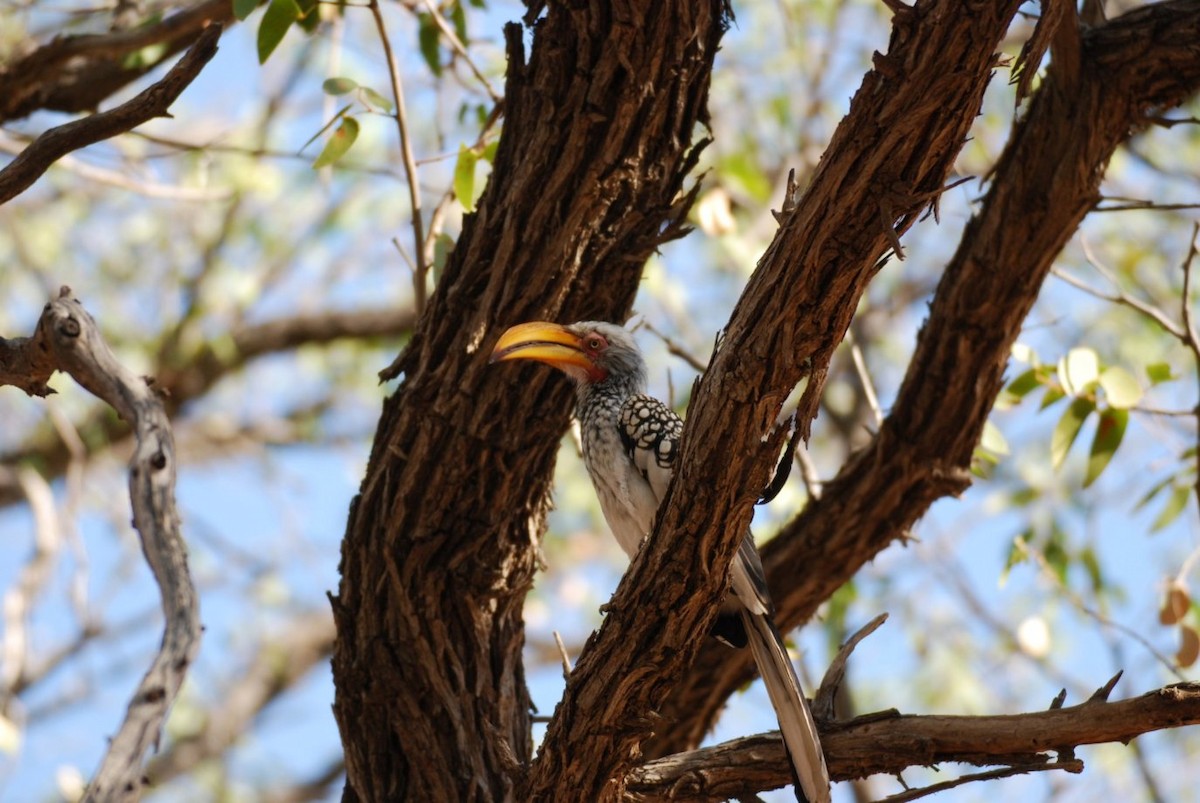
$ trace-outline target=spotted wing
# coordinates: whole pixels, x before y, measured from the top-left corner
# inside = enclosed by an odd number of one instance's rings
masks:
[[[625,401],[620,411],[618,424],[621,440],[627,455],[639,473],[650,485],[656,499],[660,502],[665,495],[679,447],[683,424],[683,420],[667,406],[658,400],[646,395],[633,395]]]

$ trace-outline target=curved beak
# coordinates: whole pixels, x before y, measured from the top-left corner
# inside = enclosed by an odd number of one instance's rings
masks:
[[[547,322],[531,322],[513,326],[504,332],[497,343],[490,358],[491,363],[518,359],[539,361],[553,366],[571,375],[576,375],[580,372],[590,374],[595,372],[596,366],[583,351],[581,340],[563,325]]]

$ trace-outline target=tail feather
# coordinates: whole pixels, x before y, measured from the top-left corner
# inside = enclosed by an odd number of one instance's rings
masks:
[[[831,800],[829,776],[815,723],[801,689],[795,670],[787,653],[781,636],[769,616],[743,610],[743,617],[750,647],[776,713],[783,739],[798,782],[797,795],[801,792],[808,803],[827,803]]]

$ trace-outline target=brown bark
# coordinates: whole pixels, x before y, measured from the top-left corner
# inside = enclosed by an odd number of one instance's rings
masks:
[[[210,24],[229,24],[234,21],[231,0],[201,0],[161,21],[113,33],[62,36],[39,46],[6,64],[0,64],[0,123],[24,117],[40,109],[67,112],[84,112],[93,110],[112,94],[192,45]],[[131,65],[127,57],[155,43],[166,47],[154,62]]]
[[[70,152],[124,133],[153,118],[167,115],[170,106],[216,53],[221,26],[214,23],[195,38],[194,46],[172,68],[164,77],[131,99],[112,109],[85,117],[48,130],[41,134],[0,171],[0,206],[25,190],[55,162]]]
[[[829,771],[834,780],[847,780],[877,774],[899,774],[909,766],[934,766],[952,762],[983,766],[1004,765],[1027,771],[1041,767],[1054,767],[1078,773],[1083,763],[1072,758],[1073,748],[1085,745],[1128,741],[1148,731],[1200,723],[1200,683],[1181,683],[1113,703],[1096,697],[1076,706],[1015,715],[985,716],[901,715],[894,712],[869,715],[844,723],[823,736],[823,746],[829,755]],[[663,800],[672,795],[691,801],[715,801],[741,798],[791,782],[789,766],[780,741],[773,735],[748,737],[720,745],[650,761],[631,773],[627,789],[629,800]]]
[[[348,800],[510,800],[531,755],[529,701],[521,662],[523,601],[533,579],[555,453],[569,413],[570,391],[563,379],[533,368],[513,372],[488,369],[488,348],[505,324],[532,318],[620,320],[629,309],[643,261],[661,241],[679,235],[692,195],[680,191],[699,149],[689,144],[698,123],[703,123],[711,65],[724,24],[722,3],[684,0],[648,4],[599,1],[554,5],[535,28],[531,60],[526,65],[518,26],[506,30],[510,59],[505,102],[506,122],[491,178],[476,214],[467,220],[453,256],[409,347],[389,372],[404,379],[386,404],[361,492],[352,505],[344,546],[340,590],[333,603],[338,632],[334,655],[335,709],[346,751]]]
[[[959,248],[942,278],[900,393],[878,436],[848,461],[818,501],[813,502],[764,549],[764,560],[783,626],[796,627],[864,564],[908,531],[934,501],[967,485],[971,455],[1002,383],[1010,349],[1054,259],[1098,198],[1103,171],[1115,149],[1164,110],[1180,103],[1200,88],[1200,2],[1182,0],[1140,9],[1084,36],[1077,84],[1067,88],[1053,63],[994,171],[991,186],[978,215],[968,224]],[[750,659],[709,642],[661,714],[676,726],[662,729],[648,752],[655,756],[694,746],[711,726],[728,696],[753,676]]]

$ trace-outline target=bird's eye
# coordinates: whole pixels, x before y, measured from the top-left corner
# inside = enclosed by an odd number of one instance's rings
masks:
[[[593,335],[588,339],[586,344],[589,350],[598,351],[602,349],[606,344],[603,338],[597,335]]]

